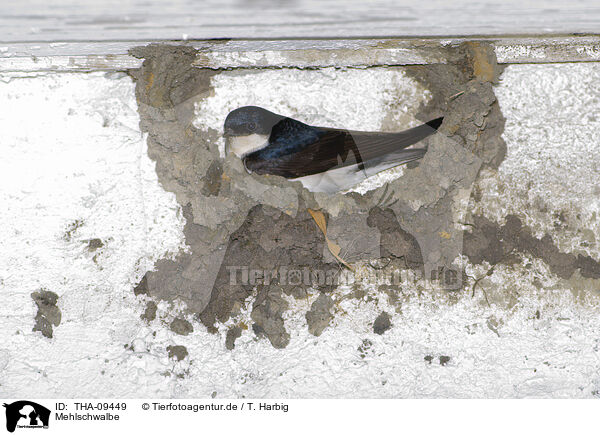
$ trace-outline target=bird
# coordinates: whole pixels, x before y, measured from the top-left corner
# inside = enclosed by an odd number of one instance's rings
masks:
[[[242,160],[247,172],[262,175],[275,175],[284,177],[293,181],[300,181],[309,191],[332,193],[347,190],[367,178],[384,170],[422,158],[428,150],[424,148],[407,148],[435,133],[443,122],[443,116],[416,127],[398,133],[382,132],[368,132],[313,126],[285,116],[277,114],[257,106],[244,106],[231,111],[227,116],[224,123],[225,151],[236,155]]]

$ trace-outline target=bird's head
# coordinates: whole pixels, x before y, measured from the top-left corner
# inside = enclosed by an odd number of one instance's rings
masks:
[[[257,106],[244,106],[231,111],[226,118],[224,125],[224,135],[227,141],[226,152],[233,152],[241,157],[249,153],[262,148],[267,145],[268,138],[271,132],[272,127],[285,117],[283,117]]]

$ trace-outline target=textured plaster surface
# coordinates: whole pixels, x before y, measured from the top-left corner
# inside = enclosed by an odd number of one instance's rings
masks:
[[[557,232],[559,247],[566,252],[584,253],[600,260],[599,236],[600,232],[600,98],[600,64],[588,64],[534,65],[510,66],[502,76],[502,85],[496,91],[503,113],[510,114],[503,137],[513,145],[497,174],[487,174],[480,180],[482,199],[478,208],[486,216],[498,220],[509,214],[517,214],[541,236],[545,232]],[[509,195],[502,195],[502,191],[509,191]]]
[[[598,97],[598,80],[600,69],[597,64],[564,64],[560,65],[515,65],[507,68],[496,91],[503,112],[507,118],[504,137],[509,145],[507,155],[497,171],[483,170],[475,185],[470,208],[475,218],[471,223],[495,222],[505,229],[513,227],[497,245],[502,245],[495,260],[489,256],[483,263],[505,262],[518,269],[524,268],[533,272],[526,281],[514,280],[514,285],[510,291],[495,276],[494,267],[486,266],[491,277],[480,282],[490,293],[510,306],[520,287],[559,288],[578,296],[585,293],[596,296],[600,295],[600,251],[598,238],[600,222],[598,136],[600,101]],[[543,258],[553,272],[547,276],[535,268],[536,261],[533,257]],[[510,249],[512,239],[530,240]],[[479,231],[475,226],[469,230],[478,237]],[[519,224],[526,230],[520,231]]]
[[[183,236],[194,204],[179,206],[186,193],[175,196],[170,185],[159,183],[163,169],[148,158],[145,139],[140,131],[132,79],[118,74],[66,74],[21,77],[1,76],[0,98],[11,105],[0,116],[4,137],[1,143],[2,223],[0,278],[1,305],[0,396],[100,397],[594,397],[600,389],[600,326],[596,296],[599,279],[582,277],[580,268],[566,278],[558,276],[534,249],[518,252],[507,261],[472,263],[465,257],[467,282],[461,293],[431,291],[427,283],[419,280],[391,286],[368,280],[321,292],[261,294],[259,289],[252,290],[230,317],[214,323],[212,333],[177,297],[171,301],[149,300],[145,272],[160,265],[159,258],[174,259],[199,242]],[[561,252],[598,259],[598,201],[593,180],[599,176],[594,154],[597,142],[594,113],[600,110],[594,95],[598,72],[596,65],[508,66],[494,90],[505,119],[506,156],[496,170],[493,156],[480,155],[485,163],[471,195],[461,195],[466,232],[484,216],[493,227],[515,221],[506,215],[514,214],[535,237],[551,233],[552,245]],[[388,217],[377,214],[370,216],[381,234],[383,251],[414,240],[388,225]],[[287,346],[280,350],[250,327],[259,320],[266,329],[280,321],[285,324]],[[52,339],[35,330],[40,294],[55,293],[59,322],[51,294],[45,312],[53,323]],[[207,115],[191,116],[198,99],[185,106],[189,124],[217,123]],[[215,185],[198,179],[197,186],[210,199]],[[400,184],[419,167],[389,178]],[[373,110],[373,117],[382,129],[391,124]],[[445,154],[434,146],[429,166]],[[468,142],[469,130],[463,144],[478,154],[477,141]],[[437,96],[433,95],[422,110],[434,110]],[[213,133],[213,156],[218,157],[218,133]],[[203,100],[221,108],[216,91],[213,100]],[[415,83],[406,76],[401,83]]]
[[[141,331],[140,302],[133,294],[132,287],[157,259],[179,250],[182,245],[182,216],[173,195],[165,192],[158,183],[154,165],[147,156],[145,139],[140,132],[136,103],[130,78],[122,74],[95,73],[0,77],[0,98],[3,108],[0,118],[1,141],[0,178],[0,222],[0,292],[2,299],[0,306],[0,393],[3,397],[32,396],[105,396],[134,391],[133,384],[139,381],[140,392],[152,392],[153,374],[171,365],[165,348],[148,360],[142,360],[123,347],[150,332]],[[131,386],[123,388],[120,380],[132,376]],[[154,359],[153,369],[146,365]]]

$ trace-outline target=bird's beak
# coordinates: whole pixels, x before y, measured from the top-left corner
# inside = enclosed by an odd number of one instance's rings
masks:
[[[224,132],[224,136],[227,137],[229,137],[234,136],[234,132],[233,129],[229,128],[225,128]]]

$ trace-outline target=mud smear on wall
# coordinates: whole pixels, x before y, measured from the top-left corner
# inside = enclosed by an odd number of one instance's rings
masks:
[[[42,289],[42,290],[31,293],[32,298],[38,307],[38,311],[35,317],[35,323],[33,331],[40,331],[44,337],[53,338],[53,327],[59,326],[62,317],[61,312],[57,305],[58,299],[58,295],[51,291]]]
[[[175,301],[180,300],[212,331],[216,333],[215,322],[225,322],[243,307],[249,296],[256,292],[252,310],[253,328],[258,335],[264,335],[277,347],[284,347],[289,340],[281,315],[287,307],[281,296],[282,292],[299,296],[299,282],[265,279],[265,273],[275,270],[277,274],[286,267],[295,271],[306,269],[327,272],[338,269],[335,264],[324,262],[322,254],[325,241],[308,212],[300,186],[291,187],[285,180],[275,180],[272,186],[251,179],[238,162],[221,160],[215,142],[217,131],[200,131],[193,127],[194,102],[210,93],[210,77],[217,73],[190,67],[197,51],[187,47],[154,45],[133,50],[132,54],[145,59],[141,69],[131,72],[137,83],[136,91],[140,110],[142,131],[148,132],[148,145],[150,157],[157,162],[157,173],[164,188],[175,193],[186,220],[184,231],[189,252],[180,254],[175,261],[161,260],[156,265],[156,271],[148,273],[135,289],[136,294],[144,294],[155,300]],[[156,317],[156,304],[149,301],[144,318],[150,321]],[[233,347],[236,336],[233,332],[228,340],[228,347]],[[313,208],[318,206],[311,198]]]
[[[246,308],[251,310],[252,329],[258,337],[264,336],[277,348],[285,347],[291,338],[283,319],[288,306],[284,294],[300,299],[306,297],[307,288],[315,288],[321,293],[306,315],[309,331],[319,336],[332,320],[332,300],[328,293],[336,286],[334,278],[341,267],[328,251],[325,238],[306,209],[320,210],[327,219],[327,236],[342,247],[341,256],[354,264],[384,258],[385,268],[416,270],[427,278],[438,279],[435,270],[456,270],[457,279],[448,290],[463,289],[462,272],[457,270],[454,261],[463,251],[463,226],[457,224],[467,213],[464,206],[471,197],[471,187],[482,167],[497,168],[505,156],[506,146],[501,136],[505,123],[492,88],[501,70],[490,47],[482,43],[470,43],[448,49],[453,51],[448,64],[408,67],[402,68],[429,89],[433,97],[420,109],[419,118],[424,121],[440,116],[446,117],[439,134],[427,139],[428,151],[422,160],[407,167],[403,176],[363,195],[356,193],[330,195],[306,191],[300,184],[277,177],[263,177],[247,173],[238,159],[231,155],[221,158],[217,147],[218,131],[198,129],[192,125],[195,103],[212,94],[211,79],[219,71],[199,69],[191,66],[198,53],[193,48],[184,46],[151,45],[134,49],[132,55],[145,59],[141,68],[130,73],[135,79],[142,131],[148,132],[148,151],[163,187],[176,195],[186,221],[184,232],[189,249],[174,260],[160,260],[136,288],[136,293],[150,297],[144,318],[151,322],[156,316],[156,301],[183,301],[189,313],[193,314],[212,332],[217,332],[217,324],[226,322]],[[494,246],[474,247],[475,235],[469,233],[465,241],[466,254],[475,262],[493,255]],[[232,349],[243,328],[239,325],[228,329],[226,347]],[[399,289],[384,285],[381,290],[397,299]],[[596,270],[579,258],[580,270]],[[525,244],[527,239],[521,238],[514,243]]]
[[[501,135],[504,129],[505,119],[500,110],[498,102],[494,94],[493,85],[497,83],[503,67],[498,64],[493,47],[483,42],[469,42],[447,49],[452,52],[447,56],[454,61],[443,64],[405,67],[407,72],[432,92],[432,98],[420,109],[419,118],[425,120],[435,116],[444,116],[444,131],[452,140],[461,145],[481,159],[483,165],[498,168],[506,153],[506,145]]]
[[[261,332],[269,338],[275,347],[284,347],[289,339],[283,332],[283,322],[281,315],[287,307],[281,296],[281,292],[301,298],[305,297],[305,273],[319,271],[323,276],[322,282],[310,279],[308,285],[314,284],[323,292],[332,290],[335,275],[339,269],[335,264],[323,262],[323,253],[325,240],[304,206],[300,202],[298,214],[294,218],[272,207],[257,204],[248,212],[246,220],[231,236],[206,309],[200,314],[200,318],[205,325],[213,326],[215,321],[226,322],[233,313],[239,312],[245,300],[255,292],[257,296],[253,304],[252,318]]]
[[[168,353],[169,358],[176,359],[174,360],[180,361],[187,357],[188,356],[188,352],[186,347],[181,345],[169,345],[166,349]]]
[[[141,130],[148,133],[148,154],[156,163],[156,170],[160,181],[165,189],[174,193],[179,203],[185,206],[191,199],[193,192],[202,190],[217,183],[220,175],[206,170],[219,158],[208,150],[206,132],[202,135],[191,126],[194,98],[210,91],[210,78],[216,72],[192,68],[190,64],[197,51],[189,47],[153,45],[134,49],[132,55],[145,58],[142,69],[130,72],[137,82],[136,93],[140,114]],[[179,297],[193,313],[203,311],[210,295],[204,285],[201,262],[211,260],[193,254],[205,250],[204,241],[212,236],[193,226],[193,218],[187,215],[188,224],[186,228],[186,240],[192,252],[180,254],[177,261],[161,260],[156,265],[157,272],[147,274],[136,289],[136,294],[145,294],[157,300],[173,301]],[[150,307],[149,317],[154,318],[154,310]]]
[[[493,266],[500,263],[509,265],[520,263],[519,254],[527,254],[533,257],[542,259],[550,268],[551,272],[563,279],[570,279],[576,270],[579,270],[580,275],[584,278],[600,279],[600,263],[588,256],[563,253],[556,247],[550,234],[546,234],[541,238],[537,238],[532,235],[532,230],[523,225],[519,217],[512,215],[507,215],[505,225],[499,225],[481,216],[473,216],[474,222],[471,230],[465,234],[464,243],[464,254],[475,264],[480,264],[485,261]]]

